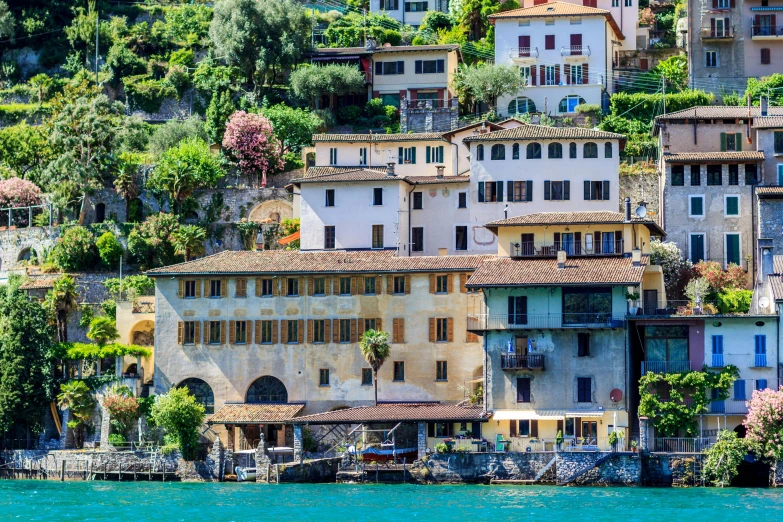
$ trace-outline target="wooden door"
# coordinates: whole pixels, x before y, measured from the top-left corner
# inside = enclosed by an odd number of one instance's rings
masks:
[[[652,315],[656,314],[658,307],[658,290],[644,290],[643,305],[643,313],[646,315]]]
[[[515,352],[517,356],[527,356],[528,352],[528,337],[518,336],[515,339]]]
[[[534,234],[530,233],[521,234],[521,256],[530,256],[534,255],[535,250],[534,241]]]

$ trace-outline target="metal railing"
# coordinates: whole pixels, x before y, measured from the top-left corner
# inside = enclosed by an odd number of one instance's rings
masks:
[[[155,301],[144,300],[140,300],[132,303],[132,313],[155,313]]]
[[[713,444],[710,438],[688,438],[666,437],[664,438],[654,438],[651,450],[655,452],[678,453],[700,453],[709,448]]]
[[[562,56],[591,56],[590,46],[576,45],[574,46],[562,46],[560,50]]]
[[[761,354],[757,353],[755,354],[754,355],[754,367],[760,368],[763,367],[767,367],[767,358],[765,353]]]
[[[747,414],[748,408],[745,400],[726,399],[722,401],[714,401],[710,403],[709,409],[709,413],[716,414]]]
[[[568,313],[560,314],[467,314],[467,329],[475,331],[492,330],[527,329],[591,328],[623,328],[625,324],[625,316],[606,313]]]
[[[536,354],[523,355],[505,354],[501,356],[501,368],[504,369],[545,369],[544,355]]]
[[[528,241],[510,242],[509,254],[511,258],[526,257],[556,257],[558,251],[564,251],[567,256],[590,256],[623,255],[623,251],[624,241],[622,239],[604,242],[581,241],[577,242],[570,241],[548,241],[542,242]]]
[[[752,24],[751,29],[751,36],[754,37],[760,36],[761,37],[768,36],[783,37],[783,25],[760,25]]]
[[[520,47],[510,49],[509,54],[510,59],[524,58],[536,58],[540,55],[537,47]]]
[[[700,30],[700,35],[702,39],[732,39],[735,35],[735,30],[731,27],[715,28],[717,27],[702,27]]]
[[[641,366],[642,376],[648,372],[659,373],[683,373],[691,370],[691,361],[642,361]]]
[[[708,304],[714,306],[713,302],[705,302],[698,305],[688,300],[673,300],[653,302],[646,302],[642,299],[637,302],[640,306],[636,307],[636,313],[634,314],[629,312],[629,315],[653,317],[651,316],[692,316],[713,315],[708,313],[712,307],[707,307]]]
[[[610,444],[608,437],[567,437],[559,444],[555,438],[541,438],[511,437],[510,442],[507,446],[507,451],[512,451],[527,452],[529,447],[531,453],[553,452],[557,451],[572,452],[625,451],[630,451],[630,440],[626,438],[619,438],[615,445]]]
[[[426,108],[439,108],[444,107],[448,105],[448,99],[419,98],[408,100],[408,108],[413,109],[417,108],[421,109]]]

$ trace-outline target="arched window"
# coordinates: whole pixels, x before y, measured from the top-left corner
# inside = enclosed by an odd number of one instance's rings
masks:
[[[605,158],[612,158],[612,144],[611,142],[607,142],[604,147],[605,151]]]
[[[254,404],[269,403],[288,403],[288,398],[287,391],[283,383],[278,379],[272,376],[263,376],[252,383],[247,392],[246,397],[246,403]]]
[[[534,142],[527,145],[526,156],[527,159],[541,159],[542,155],[541,146],[539,143]]]
[[[500,144],[496,144],[491,147],[491,160],[505,160],[505,145]]]
[[[578,158],[577,157],[577,144],[573,142],[572,141],[569,145],[569,158],[574,159]]]
[[[588,142],[584,144],[583,153],[583,158],[598,158],[598,152],[597,144],[592,142]]]
[[[483,144],[479,144],[476,148],[476,157],[477,161],[483,161],[484,159],[484,148]]]
[[[526,97],[518,97],[510,102],[508,106],[508,114],[511,115],[518,114],[531,113],[536,112],[536,107],[534,102],[530,99]]]
[[[196,401],[204,406],[206,414],[214,414],[214,394],[210,386],[206,382],[201,379],[195,378],[190,378],[183,381],[175,387],[180,388],[186,387],[191,394],[195,397]]]
[[[518,143],[514,143],[512,146],[512,159],[516,160],[520,159],[520,147]]]
[[[561,159],[563,156],[562,145],[559,143],[550,143],[548,146],[548,159]]]
[[[584,99],[577,95],[569,95],[563,98],[562,98],[559,104],[558,111],[561,113],[573,113],[578,105],[586,103]]]

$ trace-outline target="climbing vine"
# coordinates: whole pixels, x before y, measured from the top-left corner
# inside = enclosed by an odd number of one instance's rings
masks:
[[[658,434],[665,437],[670,437],[680,435],[695,436],[699,430],[696,416],[707,412],[709,403],[715,400],[724,400],[729,397],[729,391],[734,381],[740,376],[737,366],[728,365],[719,372],[695,371],[662,374],[649,372],[640,379],[640,396],[639,414],[649,417]],[[708,395],[711,390],[715,390],[715,398]],[[668,396],[664,393],[668,389]]]

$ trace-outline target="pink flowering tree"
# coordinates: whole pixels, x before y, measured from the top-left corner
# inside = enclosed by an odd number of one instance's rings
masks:
[[[783,387],[779,390],[766,389],[754,392],[751,399],[748,403],[748,414],[744,424],[746,428],[746,438],[751,448],[761,457],[770,461],[783,462]]]
[[[284,162],[281,143],[274,135],[272,126],[269,120],[261,115],[237,111],[228,119],[222,145],[236,162],[244,175],[260,177],[262,187],[266,186],[267,176],[283,170]]]
[[[0,181],[0,208],[12,208],[32,206],[41,204],[43,199],[43,195],[39,187],[29,181],[15,177]],[[27,211],[19,211],[12,214],[14,224],[20,226],[27,226],[29,215]],[[0,225],[6,225],[8,222],[8,212],[0,212]]]

